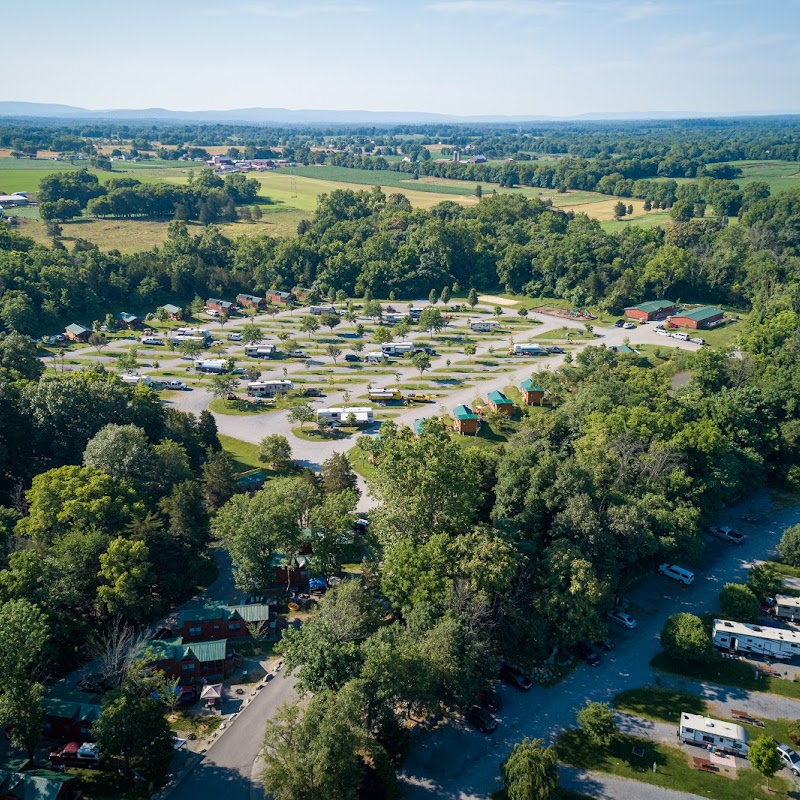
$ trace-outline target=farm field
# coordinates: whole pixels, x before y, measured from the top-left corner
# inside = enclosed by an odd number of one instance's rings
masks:
[[[788,189],[800,187],[800,164],[795,162],[779,161],[735,161],[729,162],[741,168],[743,175],[733,180],[742,187],[755,180],[764,181],[768,183],[773,194]]]

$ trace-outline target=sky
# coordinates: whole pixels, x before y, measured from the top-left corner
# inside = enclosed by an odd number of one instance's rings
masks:
[[[160,107],[178,110],[228,109],[249,107],[389,111],[424,111],[458,115],[571,116],[599,112],[709,113],[714,112],[800,112],[800,0],[286,0],[139,0],[135,3],[103,0],[38,0],[34,10],[25,3],[5,3],[2,17],[7,43],[17,41],[14,70],[6,69],[0,99],[67,104],[95,109]]]

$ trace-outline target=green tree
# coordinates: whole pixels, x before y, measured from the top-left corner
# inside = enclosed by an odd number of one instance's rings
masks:
[[[227,371],[226,373],[216,374],[212,376],[210,387],[210,391],[213,397],[217,399],[225,399],[229,397],[239,385],[239,379],[234,375]]]
[[[300,320],[300,330],[307,334],[313,334],[319,329],[320,325],[316,316],[312,315],[304,315]]]
[[[306,423],[313,422],[316,420],[316,413],[313,408],[309,403],[304,402],[294,405],[289,412],[288,417],[289,423],[300,423],[301,430]]]
[[[233,463],[231,456],[226,451],[210,452],[202,468],[204,497],[209,509],[213,512],[220,508],[233,494],[236,488]]]
[[[429,331],[431,334],[440,332],[445,327],[446,322],[440,309],[428,307],[422,310],[420,317],[419,324],[420,329]]]
[[[749,587],[743,584],[728,583],[721,589],[719,600],[721,614],[727,619],[742,622],[757,622],[760,615],[760,601]]]
[[[130,478],[136,480],[142,480],[151,473],[154,462],[153,452],[144,431],[135,425],[119,425],[111,423],[100,430],[87,444],[83,457],[84,465],[103,470],[116,479]]]
[[[437,302],[437,294],[435,289],[431,289],[428,298],[430,306],[434,306]]]
[[[775,775],[782,767],[782,761],[776,747],[776,743],[772,737],[767,734],[761,734],[755,740],[750,742],[747,756],[753,767],[764,776],[767,782],[767,788],[769,788],[769,779]]]
[[[375,326],[372,336],[372,340],[378,344],[382,344],[391,341],[392,335],[390,329],[382,325]]]
[[[414,367],[418,369],[421,375],[431,367],[431,360],[429,355],[423,351],[421,351],[414,354],[412,361]]]
[[[195,359],[203,352],[203,347],[200,342],[189,340],[185,340],[179,343],[178,350],[183,357]]]
[[[626,207],[624,203],[619,201],[614,204],[613,211],[615,219],[620,219],[626,215]]]
[[[331,343],[326,346],[326,353],[333,361],[335,365],[339,356],[340,357],[342,353],[341,348],[336,344]]]
[[[442,304],[446,306],[449,302],[451,298],[451,291],[449,286],[445,286],[442,290],[440,294],[439,299]]]
[[[468,356],[470,361],[472,361],[472,359],[478,350],[474,344],[468,344],[464,346],[464,353]]]
[[[348,489],[357,491],[357,477],[347,456],[342,453],[334,453],[321,464],[321,476],[323,488],[326,494],[337,494]]]
[[[601,746],[608,746],[619,731],[612,709],[607,703],[602,703],[587,701],[586,705],[577,713],[577,720],[580,727],[591,743]]]
[[[3,693],[0,697],[0,719],[11,723],[10,736],[11,744],[25,752],[29,759],[33,759],[36,747],[41,738],[45,717],[43,701],[44,697],[44,686],[27,676],[23,678],[7,678],[4,682]]]
[[[515,744],[511,752],[500,768],[503,784],[508,800],[555,800],[559,795],[559,780],[556,755],[553,747],[546,747],[541,739],[532,740],[526,737],[521,743]]]
[[[796,567],[800,566],[800,525],[796,525],[785,530],[778,546],[778,551],[783,562],[789,565]]]
[[[320,322],[324,327],[328,327],[332,334],[334,328],[338,326],[341,322],[340,316],[334,312],[325,312],[320,315]]]
[[[247,345],[252,345],[261,342],[263,338],[263,330],[259,325],[252,322],[248,322],[243,325],[240,331],[243,343]]]
[[[767,597],[774,597],[780,590],[783,584],[783,580],[776,566],[769,562],[763,562],[752,567],[748,575],[748,586],[759,599],[763,600]]]
[[[120,371],[134,371],[139,367],[138,356],[138,349],[135,345],[131,345],[129,349],[119,355],[116,361],[116,368]]]
[[[691,614],[683,612],[669,616],[665,623],[661,635],[661,644],[664,651],[675,660],[690,663],[706,663],[712,660],[713,656],[709,637],[700,618]]]
[[[156,602],[151,593],[155,580],[147,545],[141,541],[132,541],[119,537],[111,541],[106,552],[100,556],[100,577],[102,581],[97,590],[97,606],[100,614],[112,616],[117,614],[132,622],[139,623],[146,621],[156,608]]]
[[[91,334],[88,341],[90,345],[94,347],[98,353],[110,343],[110,339],[103,334],[95,332]]]
[[[372,319],[377,322],[381,320],[383,313],[383,308],[380,302],[370,299],[364,303],[362,310],[363,315]]]
[[[291,457],[292,453],[290,443],[286,437],[278,434],[272,434],[262,439],[259,445],[258,457],[260,462],[268,464],[271,469],[278,470],[287,468],[291,463]]]

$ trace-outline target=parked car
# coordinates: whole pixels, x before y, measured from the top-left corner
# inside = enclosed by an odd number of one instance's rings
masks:
[[[709,532],[713,537],[736,544],[741,544],[746,537],[741,533],[727,526],[713,526],[709,528]]]
[[[705,345],[706,341],[701,337],[693,337],[688,340],[691,342],[700,345]]]
[[[784,766],[790,770],[795,776],[800,777],[800,755],[790,747],[784,744],[778,744],[777,749]]]
[[[483,707],[490,712],[495,713],[499,711],[502,707],[502,700],[498,692],[488,686],[480,690],[480,702]]]
[[[242,341],[242,334],[238,333],[232,333],[227,337],[231,341]]]
[[[468,722],[485,734],[489,734],[495,731],[497,727],[497,720],[485,709],[476,705],[468,708],[464,710],[463,715],[467,722]]]
[[[344,360],[347,362],[360,362],[361,358],[356,354],[345,354]]]
[[[664,563],[659,566],[658,570],[659,574],[663,575],[679,582],[685,585],[691,585],[694,581],[694,573],[679,566]]]
[[[637,624],[636,620],[630,615],[623,611],[618,609],[615,609],[607,612],[607,618],[619,625],[629,629],[634,629]]]
[[[517,668],[503,661],[499,671],[499,676],[502,681],[521,691],[528,691],[532,686],[532,680],[527,675]]]
[[[50,752],[49,759],[52,764],[58,766],[88,768],[92,769],[101,767],[101,763],[94,743],[71,742],[58,747]]]
[[[598,666],[601,662],[600,656],[592,646],[586,642],[578,642],[573,648],[573,653],[579,658],[591,666]]]
[[[655,331],[657,335],[669,337],[670,335],[668,331],[662,328],[660,328]]]
[[[288,353],[289,357],[296,358],[306,358],[308,357],[303,350],[295,350]]]
[[[685,341],[689,341],[689,335],[684,332],[680,332],[671,333],[670,336],[678,340]]]
[[[636,326],[631,322],[625,322],[622,327],[625,329],[629,329],[627,330],[634,329]]]
[[[303,390],[302,395],[306,397],[322,397],[322,392],[318,389],[312,387],[308,387]]]
[[[623,327],[625,324],[625,320],[623,319],[619,319],[615,321],[614,325],[619,328]]]
[[[171,380],[166,383],[166,388],[173,390],[185,390],[189,387],[182,381],[178,380]]]

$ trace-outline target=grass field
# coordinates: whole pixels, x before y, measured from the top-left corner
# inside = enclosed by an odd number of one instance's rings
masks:
[[[218,437],[223,448],[223,450],[230,454],[234,462],[234,470],[237,472],[245,472],[250,470],[264,467],[263,463],[258,460],[258,446],[238,439],[221,434]]]

